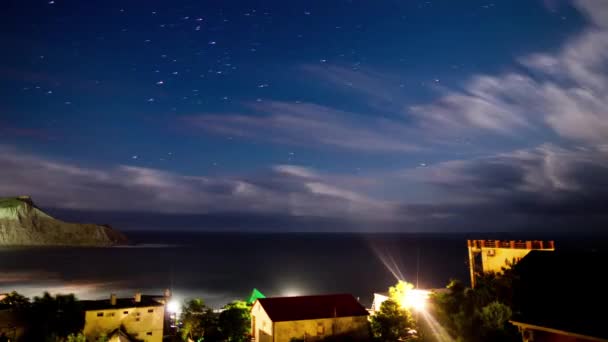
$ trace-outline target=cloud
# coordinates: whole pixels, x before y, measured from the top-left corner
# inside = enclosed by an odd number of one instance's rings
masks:
[[[304,167],[295,165],[278,165],[274,167],[274,171],[288,175],[305,178],[309,178],[314,179],[320,176],[313,170],[309,168]]]
[[[271,214],[293,216],[341,217],[345,219],[366,215],[373,209],[390,216],[391,206],[387,203],[367,197],[354,187],[354,183],[347,181],[335,181],[341,176],[322,174],[314,170],[294,165],[279,165],[256,177],[211,177],[183,175],[155,169],[123,165],[105,169],[93,169],[27,154],[9,146],[0,146],[0,179],[11,180],[0,183],[0,194],[9,195],[30,194],[42,207],[90,211],[135,212],[152,212],[172,214],[206,214],[229,213]]]
[[[253,105],[252,109],[262,115],[215,114],[205,114],[186,118],[188,123],[216,133],[258,139],[304,146],[328,146],[343,149],[372,152],[409,152],[419,150],[418,146],[405,141],[404,135],[413,132],[399,122],[383,119],[369,118],[327,107],[309,103],[270,102],[265,104]]]
[[[389,111],[398,112],[403,102],[405,95],[403,91],[400,87],[401,81],[396,77],[386,73],[382,73],[368,69],[363,69],[357,66],[348,68],[343,66],[328,64],[323,66],[319,65],[310,64],[300,67],[303,72],[327,83],[333,90],[338,89],[345,90],[363,95],[364,103],[372,108],[381,112]]]
[[[463,208],[456,204],[465,204],[469,207],[493,208],[494,213],[557,217],[572,215],[578,216],[579,222],[584,222],[586,216],[598,215],[608,218],[605,203],[608,203],[608,148],[565,149],[549,144],[534,148],[519,150],[494,156],[471,160],[451,161],[438,164],[422,172],[412,172],[408,176],[442,190],[446,195],[443,205]]]
[[[583,33],[566,43],[556,54],[534,54],[520,58],[522,67],[527,68],[526,73],[513,72],[500,76],[476,75],[465,86],[463,91],[450,91],[434,103],[423,105],[413,106],[409,109],[418,119],[422,126],[439,131],[455,130],[458,135],[464,132],[488,132],[511,136],[517,136],[537,134],[539,128],[550,130],[565,139],[587,143],[603,143],[608,137],[608,69],[608,3],[599,1],[576,1],[579,9],[588,16],[591,24]]]

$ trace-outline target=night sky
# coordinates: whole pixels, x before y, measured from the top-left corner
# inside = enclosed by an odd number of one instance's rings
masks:
[[[0,7],[0,196],[32,195],[36,203],[61,218],[111,224],[119,229],[286,231],[599,231],[608,223],[608,1],[599,0],[391,1],[324,0],[320,1],[152,1],[3,0]]]

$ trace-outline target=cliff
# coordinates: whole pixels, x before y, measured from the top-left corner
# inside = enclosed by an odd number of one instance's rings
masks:
[[[127,238],[121,233],[107,226],[88,224],[69,223],[58,220],[45,213],[34,204],[30,197],[26,196],[0,199],[0,246],[109,246],[129,243]]]

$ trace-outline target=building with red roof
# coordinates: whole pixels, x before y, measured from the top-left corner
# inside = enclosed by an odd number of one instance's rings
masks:
[[[369,336],[369,323],[367,318],[368,314],[367,310],[350,294],[334,294],[332,295],[323,295],[288,297],[260,298],[254,303],[251,313],[252,334],[256,342],[287,342],[297,340],[308,341],[321,340],[331,337],[335,338],[344,337],[350,340],[367,340]]]

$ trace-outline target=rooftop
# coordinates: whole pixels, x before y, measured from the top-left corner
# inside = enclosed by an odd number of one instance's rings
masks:
[[[162,302],[159,302],[159,298],[163,298],[162,296],[142,295],[140,301],[136,302],[134,298],[116,298],[116,305],[112,305],[111,301],[110,299],[96,300],[85,300],[81,301],[82,304],[85,311],[105,310],[112,309],[118,309],[140,307],[163,306]]]
[[[542,240],[477,240],[467,240],[467,244],[469,248],[473,248],[477,249],[484,248],[505,248],[516,249],[539,250],[555,250],[555,244],[553,240],[544,241]]]
[[[286,297],[260,298],[258,301],[264,309],[273,322],[304,320],[341,317],[364,316],[368,315],[367,311],[351,294],[333,294],[331,295],[320,295],[308,296]]]
[[[513,321],[530,325],[539,326],[581,335],[599,338],[608,339],[608,331],[602,321],[597,319],[597,310],[602,310],[608,306],[608,298],[605,294],[604,270],[608,260],[608,254],[599,252],[560,252],[546,253],[539,251],[532,251],[515,266],[519,278],[514,283],[514,314]]]

